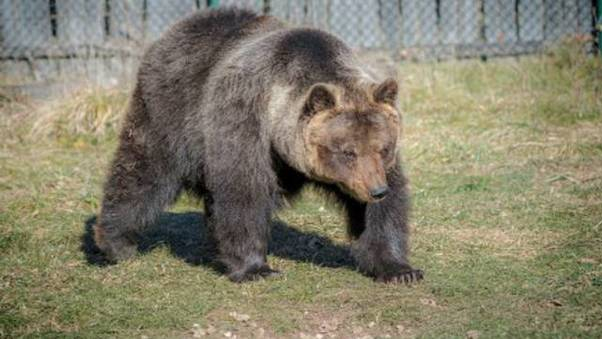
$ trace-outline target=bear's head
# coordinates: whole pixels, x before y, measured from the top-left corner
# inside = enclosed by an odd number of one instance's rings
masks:
[[[314,85],[308,90],[303,107],[302,117],[307,121],[303,135],[306,157],[306,166],[312,178],[325,182],[335,184],[343,191],[360,201],[367,202],[375,202],[384,198],[388,191],[386,172],[396,164],[401,126],[400,115],[396,108],[398,86],[395,80],[389,79],[378,85],[370,85],[359,91],[341,94],[342,90],[335,85],[319,83]]]

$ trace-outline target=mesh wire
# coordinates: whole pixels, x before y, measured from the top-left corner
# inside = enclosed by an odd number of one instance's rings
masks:
[[[319,0],[218,0],[219,6],[234,6],[247,8],[279,17],[294,26],[309,26],[324,29],[337,35],[355,49],[385,51],[396,58],[418,60],[515,55],[539,52],[549,45],[568,37],[591,38],[596,34],[595,9],[590,0]],[[139,57],[146,46],[182,17],[208,7],[208,0],[0,0],[0,60],[25,61],[85,58]],[[594,47],[594,38],[589,46]]]

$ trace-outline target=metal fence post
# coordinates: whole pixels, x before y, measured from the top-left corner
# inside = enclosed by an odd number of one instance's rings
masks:
[[[602,0],[597,0],[597,5],[596,3],[597,11],[596,26],[598,41],[598,51],[601,56],[602,56]]]

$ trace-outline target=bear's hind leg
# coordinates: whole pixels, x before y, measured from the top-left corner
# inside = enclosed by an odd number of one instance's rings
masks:
[[[145,226],[154,222],[159,213],[176,198],[181,185],[172,173],[163,173],[166,166],[151,162],[144,157],[140,149],[129,144],[127,140],[123,140],[118,150],[105,187],[104,197],[100,214],[97,223],[94,227],[94,236],[96,244],[106,255],[110,261],[117,262],[130,258],[136,254],[137,246],[135,239],[138,231]]]

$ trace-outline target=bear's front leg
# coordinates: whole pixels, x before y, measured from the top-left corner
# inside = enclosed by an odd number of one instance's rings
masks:
[[[408,250],[408,196],[405,179],[400,168],[394,168],[387,176],[389,187],[389,194],[381,201],[363,205],[363,213],[358,213],[357,206],[350,218],[350,225],[358,234],[352,245],[352,253],[361,271],[366,274],[375,277],[376,281],[387,282],[403,282],[408,283],[418,281],[423,278],[423,271],[411,267],[407,258]],[[364,225],[358,225],[363,220]],[[361,220],[357,220],[358,216]]]
[[[217,243],[217,247],[219,254],[219,261],[226,266],[228,278],[235,282],[243,282],[279,274],[279,272],[271,269],[267,263],[267,254],[271,203],[253,195],[251,191],[244,192],[237,189],[227,189],[211,195],[212,199],[206,199],[206,206],[209,227],[213,238]],[[209,200],[212,202],[207,206]]]
[[[273,172],[269,136],[262,130],[260,121],[253,119],[261,115],[253,102],[242,101],[244,95],[236,91],[247,87],[238,78],[230,79],[224,76],[219,83],[209,87],[210,90],[228,89],[220,92],[206,95],[223,99],[209,102],[198,129],[204,130],[204,153],[203,175],[208,193],[205,206],[207,213],[209,230],[218,250],[218,260],[225,265],[228,277],[235,282],[242,282],[278,274],[267,265],[267,255],[270,220],[278,187],[276,174]],[[231,87],[235,82],[237,87]]]

